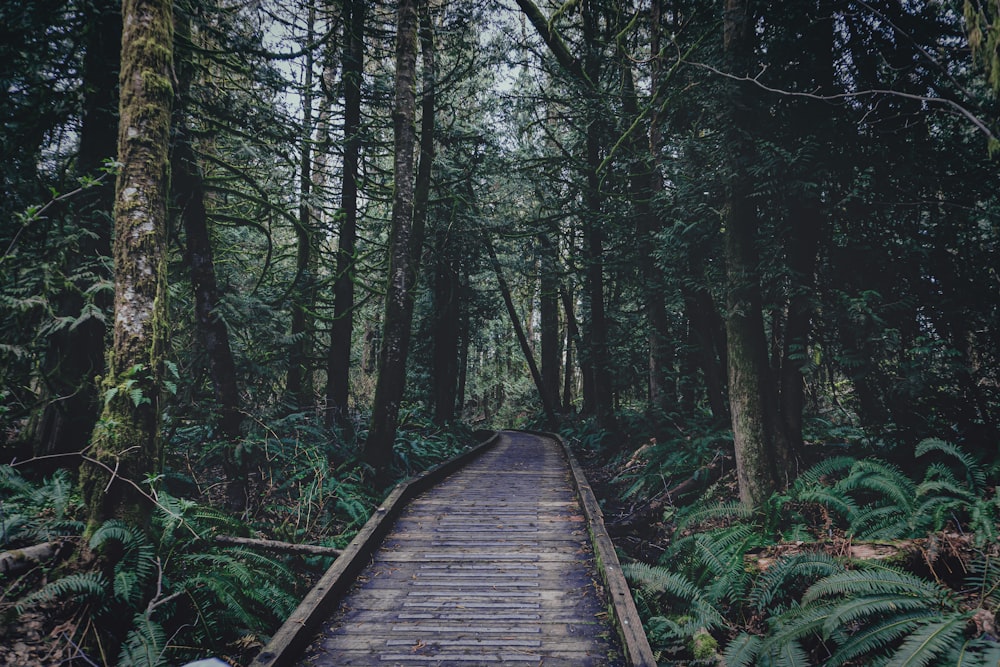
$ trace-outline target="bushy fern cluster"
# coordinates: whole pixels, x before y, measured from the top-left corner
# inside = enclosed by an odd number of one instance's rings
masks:
[[[914,481],[895,465],[875,458],[855,459],[846,456],[827,459],[801,475],[790,492],[793,500],[821,504],[841,517],[850,536],[859,539],[893,539],[919,537],[942,530],[950,523],[960,530],[972,533],[980,546],[997,542],[997,526],[1000,519],[1000,495],[995,488],[989,491],[985,469],[973,457],[954,444],[935,438],[920,442],[914,452],[919,460],[929,460],[921,482]]]
[[[120,646],[116,655],[101,655],[103,663],[152,667],[174,664],[209,653],[223,654],[231,642],[246,636],[264,637],[293,610],[298,601],[295,576],[282,561],[241,547],[221,547],[213,544],[210,537],[218,531],[230,532],[243,527],[222,512],[162,493],[151,531],[146,532],[115,519],[104,523],[90,536],[89,547],[107,559],[108,567],[99,572],[76,572],[56,579],[16,602],[19,614],[42,603],[60,600],[87,605],[94,622],[90,627],[93,636],[80,638],[82,643],[104,652],[111,646]]]
[[[0,550],[54,539],[61,536],[80,534],[84,526],[74,516],[82,504],[68,471],[59,470],[38,485],[25,480],[13,467],[0,465]]]
[[[879,459],[829,458],[803,473],[787,493],[774,495],[764,506],[751,511],[736,503],[700,502],[677,513],[676,538],[658,565],[628,564],[624,570],[634,586],[650,639],[663,658],[692,660],[691,639],[698,630],[712,632],[726,647],[715,663],[733,667],[776,667],[812,665],[973,666],[1000,665],[1000,644],[996,635],[996,615],[1000,607],[1000,563],[996,543],[1000,506],[984,468],[960,448],[938,439],[924,440],[916,450],[917,460],[928,461],[921,482],[912,480],[897,467]],[[808,544],[758,570],[755,554],[762,547],[795,540],[821,542],[825,532],[808,522],[809,507],[822,507],[829,525],[856,540],[922,537],[950,526],[975,535],[970,545],[980,556],[966,564],[968,576],[958,589],[883,563],[836,558]]]

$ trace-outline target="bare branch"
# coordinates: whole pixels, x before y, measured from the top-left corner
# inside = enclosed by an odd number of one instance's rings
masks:
[[[991,143],[998,142],[996,135],[991,131],[984,121],[967,108],[952,100],[940,97],[920,95],[891,89],[870,89],[827,95],[797,91],[792,91],[769,86],[761,82],[758,77],[738,76],[721,70],[705,63],[685,61],[689,65],[703,69],[728,79],[752,84],[767,92],[784,96],[805,98],[821,101],[836,101],[878,96],[890,96],[919,101],[931,105],[937,105],[948,108],[962,116],[972,123]]]

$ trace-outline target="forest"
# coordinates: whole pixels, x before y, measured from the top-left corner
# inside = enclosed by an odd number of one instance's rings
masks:
[[[111,0],[3,0],[0,9],[0,504],[0,662],[9,665],[177,665],[210,655],[247,665],[318,577],[396,482],[458,454],[492,429],[533,428],[562,433],[589,471],[660,665],[1000,666],[1000,194],[1000,3],[995,0]]]

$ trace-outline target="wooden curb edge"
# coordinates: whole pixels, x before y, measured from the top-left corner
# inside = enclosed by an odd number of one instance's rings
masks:
[[[351,542],[295,609],[253,661],[250,667],[281,667],[291,664],[308,645],[320,623],[332,609],[333,605],[347,592],[360,572],[380,545],[404,507],[410,500],[494,446],[499,439],[498,431],[486,441],[451,459],[398,484],[380,505]]]
[[[553,439],[560,444],[569,464],[578,495],[581,501],[594,547],[595,557],[608,597],[616,628],[624,650],[627,663],[630,667],[658,667],[654,656],[612,542],[604,524],[603,515],[595,495],[580,466],[566,442],[559,434],[539,431],[530,431],[538,435]]]

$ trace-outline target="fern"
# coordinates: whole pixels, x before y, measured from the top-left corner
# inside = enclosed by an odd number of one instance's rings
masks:
[[[929,438],[920,442],[915,449],[915,456],[919,457],[934,453],[938,453],[957,461],[966,475],[966,485],[970,491],[975,492],[986,486],[986,472],[971,455],[952,443],[936,438]]]
[[[1000,667],[1000,643],[982,638],[978,638],[966,642],[950,655],[954,667]]]
[[[126,602],[134,608],[141,603],[154,576],[158,569],[158,561],[154,547],[141,531],[118,520],[109,520],[100,526],[95,532],[90,541],[90,547],[95,550],[100,549],[110,542],[117,542],[122,548],[121,556],[114,566],[113,592],[116,597]]]
[[[85,572],[71,574],[52,581],[33,593],[19,600],[15,606],[16,611],[19,615],[38,604],[66,598],[76,598],[100,602],[106,597],[109,586],[107,581],[102,574],[93,572]]]
[[[760,637],[745,633],[741,633],[727,645],[723,653],[724,664],[728,667],[754,667],[758,664],[757,659],[760,648],[762,642]]]
[[[160,667],[167,664],[164,658],[167,645],[166,634],[162,626],[151,619],[149,612],[135,615],[132,625],[133,629],[129,631],[119,653],[118,662],[118,667]]]
[[[803,605],[823,597],[852,597],[870,595],[901,595],[917,597],[941,605],[952,606],[954,603],[951,591],[942,586],[906,572],[879,565],[869,565],[865,569],[841,572],[822,579],[807,590],[802,599]]]
[[[813,580],[843,571],[843,566],[826,553],[802,553],[780,559],[758,578],[748,598],[751,605],[762,611],[768,609],[776,599],[788,599],[803,582]]]
[[[936,657],[949,650],[956,641],[963,636],[965,626],[971,614],[967,613],[958,613],[947,616],[939,621],[924,624],[907,638],[894,654],[888,664],[892,667],[927,667]]]

